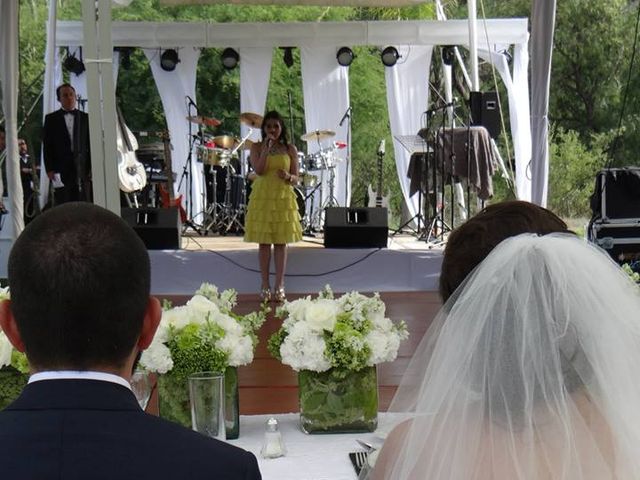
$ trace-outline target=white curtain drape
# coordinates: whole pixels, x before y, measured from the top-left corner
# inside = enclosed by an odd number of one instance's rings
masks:
[[[428,80],[433,46],[396,46],[401,57],[394,67],[385,67],[385,73],[387,93],[387,101],[391,130],[397,172],[404,199],[412,217],[418,213],[418,194],[409,198],[409,190],[410,180],[406,177],[411,154],[395,139],[395,135],[415,135],[423,126],[424,112],[428,109],[429,97]],[[383,190],[389,187],[385,187],[383,178]]]
[[[330,130],[336,133],[335,137],[324,141],[319,146],[317,142],[307,142],[307,153],[315,153],[322,149],[333,149],[332,155],[336,161],[334,191],[335,203],[342,206],[348,206],[350,202],[351,188],[351,166],[346,157],[348,149],[334,149],[334,141],[344,141],[350,137],[348,130],[350,122],[345,122],[340,126],[340,120],[350,104],[349,91],[348,69],[339,65],[336,60],[336,48],[319,45],[308,45],[300,48],[306,131],[323,130]],[[329,193],[328,181],[331,171],[326,169],[323,173],[323,202],[329,199]]]
[[[18,136],[17,125],[18,60],[18,21],[19,5],[18,0],[0,1],[0,51],[2,55],[0,78],[2,90],[2,106],[5,117],[6,149],[6,163],[7,181],[10,195],[8,207],[14,240],[20,233],[24,227],[23,212],[23,195],[18,164],[19,155],[17,141]]]
[[[484,49],[478,49],[478,56],[492,63],[499,74],[507,90],[511,134],[513,145],[516,168],[516,193],[518,198],[522,200],[531,201],[531,170],[530,166],[531,150],[531,131],[529,125],[529,94],[527,78],[528,53],[526,49],[516,49],[513,61],[513,75],[509,70],[507,58],[502,52],[499,46],[496,51],[490,52]]]
[[[172,168],[175,173],[174,190],[177,195],[183,194],[183,206],[186,202],[187,215],[197,222],[202,221],[203,209],[206,202],[203,197],[204,191],[202,166],[196,161],[196,151],[189,151],[189,123],[186,119],[188,112],[187,95],[195,99],[196,69],[200,53],[200,48],[187,47],[178,50],[180,61],[173,71],[164,71],[160,65],[160,49],[144,49],[145,54],[149,60],[153,76],[160,95],[171,139],[172,151]],[[188,177],[182,177],[185,170],[189,173]],[[190,159],[190,170],[186,163]]]
[[[547,203],[549,164],[548,117],[549,91],[555,20],[556,0],[532,0],[531,31],[532,43],[536,47],[532,49],[531,70],[531,119],[532,153],[531,158],[532,196],[531,200],[535,203],[545,207]]]
[[[265,111],[267,94],[269,85],[273,53],[273,47],[248,47],[239,49],[240,61],[240,108],[241,112],[249,112],[264,115]],[[243,124],[241,126],[241,134],[243,138],[252,130],[249,139],[253,141],[261,141],[260,129],[253,129]],[[247,172],[248,150],[243,151],[242,173],[244,176]]]

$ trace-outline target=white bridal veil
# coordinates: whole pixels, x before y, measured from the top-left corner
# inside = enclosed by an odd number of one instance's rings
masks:
[[[478,266],[445,305],[415,353],[389,410],[413,413],[413,419],[392,432],[376,466],[376,478],[445,480],[640,479],[640,297],[638,287],[601,251],[570,235],[537,236],[528,234],[505,240]]]

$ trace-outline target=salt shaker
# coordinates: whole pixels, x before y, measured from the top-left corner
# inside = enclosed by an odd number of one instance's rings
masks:
[[[261,451],[261,456],[264,458],[277,458],[286,455],[286,449],[281,433],[278,428],[278,421],[272,417],[267,420],[266,425],[263,444]]]

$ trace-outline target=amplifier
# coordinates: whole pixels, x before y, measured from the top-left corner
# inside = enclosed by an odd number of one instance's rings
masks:
[[[388,230],[388,208],[376,207],[349,208],[345,207],[329,207],[325,209],[324,242],[325,248],[387,248]]]
[[[634,256],[640,253],[640,218],[636,222],[622,223],[615,223],[593,222],[588,233],[590,241],[604,249],[616,260],[620,261],[630,256]]]
[[[123,208],[121,210],[121,216],[136,232],[143,241],[148,250],[180,249],[181,245],[181,224],[178,210],[176,207],[168,208]]]
[[[633,223],[640,219],[640,168],[633,167],[625,168],[610,168],[601,170],[596,177],[595,191],[592,197],[592,208],[595,218],[601,218],[605,222]]]

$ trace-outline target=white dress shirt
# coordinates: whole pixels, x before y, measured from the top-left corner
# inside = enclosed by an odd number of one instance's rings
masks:
[[[115,383],[125,387],[131,390],[130,384],[123,378],[117,375],[103,372],[91,371],[43,371],[31,375],[27,383],[32,383],[40,381],[69,379],[94,380]]]
[[[68,133],[71,141],[71,145],[73,145],[74,120],[75,116],[74,117],[73,111],[65,111],[64,118]],[[66,113],[71,113],[69,114]]]

